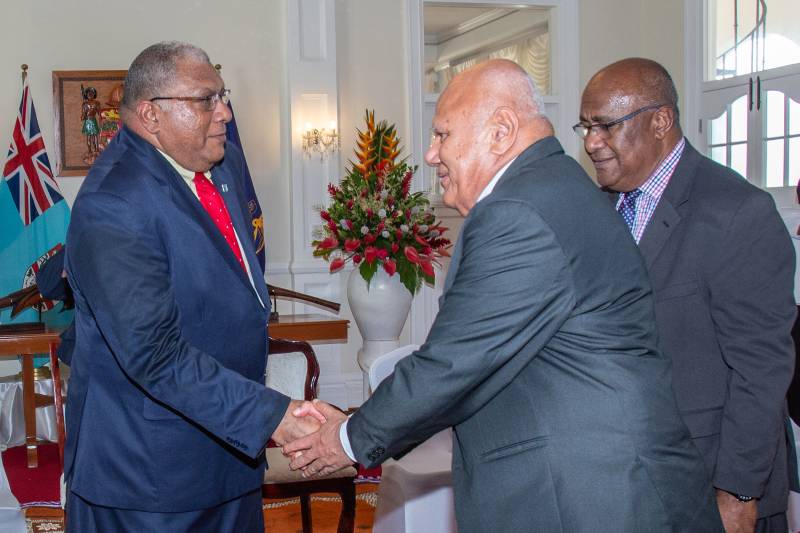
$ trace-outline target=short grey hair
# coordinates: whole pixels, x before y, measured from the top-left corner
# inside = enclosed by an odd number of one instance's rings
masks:
[[[546,109],[543,96],[536,83],[533,79],[530,74],[526,72],[525,77],[529,86],[530,94],[535,112],[538,117],[545,118],[546,116]]]
[[[134,59],[129,68],[124,83],[124,91],[121,106],[128,110],[134,110],[137,103],[157,96],[171,85],[174,80],[178,62],[184,60],[210,64],[210,60],[205,51],[189,43],[173,41],[167,41],[154,44],[146,48]]]

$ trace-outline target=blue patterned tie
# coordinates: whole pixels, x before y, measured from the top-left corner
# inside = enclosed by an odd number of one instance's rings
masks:
[[[618,211],[623,218],[630,230],[633,231],[633,228],[636,216],[636,199],[640,196],[642,191],[638,189],[634,189],[634,190],[621,194],[621,201],[618,207]]]

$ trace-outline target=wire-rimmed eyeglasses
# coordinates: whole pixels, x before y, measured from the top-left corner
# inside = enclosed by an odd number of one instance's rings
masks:
[[[572,127],[573,131],[584,140],[592,132],[598,135],[602,138],[608,138],[610,135],[609,129],[614,126],[631,119],[644,112],[666,106],[668,104],[662,104],[652,104],[645,106],[619,118],[605,123],[599,123],[587,124],[580,122],[576,124]]]
[[[226,105],[227,105],[230,99],[230,89],[223,88],[220,92],[205,96],[159,96],[148,99],[152,102],[159,100],[173,100],[193,102],[198,102],[205,111],[213,111],[219,101]]]

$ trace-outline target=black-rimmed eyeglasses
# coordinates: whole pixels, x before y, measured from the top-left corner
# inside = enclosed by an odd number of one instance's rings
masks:
[[[206,111],[213,111],[219,101],[226,105],[227,105],[230,99],[230,89],[222,89],[219,93],[215,93],[207,96],[159,96],[148,99],[152,102],[159,100],[174,100],[200,103],[202,108]]]
[[[599,123],[587,124],[579,122],[572,127],[573,131],[584,140],[589,134],[593,132],[603,138],[608,138],[610,134],[609,129],[614,126],[622,123],[633,118],[642,113],[651,110],[663,107],[668,104],[651,104],[634,111],[617,119],[604,123]]]

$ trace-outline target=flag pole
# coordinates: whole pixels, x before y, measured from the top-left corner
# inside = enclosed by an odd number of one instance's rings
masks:
[[[27,76],[28,65],[26,64],[22,64],[21,66],[22,72],[21,74],[23,85],[25,81]]]

